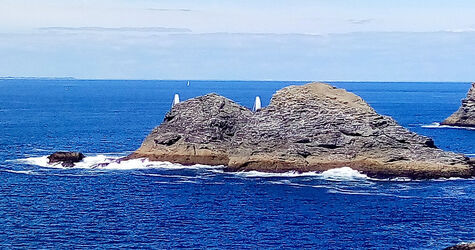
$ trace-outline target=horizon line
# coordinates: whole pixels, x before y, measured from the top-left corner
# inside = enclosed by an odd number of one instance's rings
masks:
[[[0,80],[42,80],[63,80],[70,81],[68,80],[97,81],[197,81],[201,82],[205,81],[242,82],[310,82],[342,82],[365,83],[470,83],[475,82],[475,80],[469,81],[457,81],[453,80],[449,81],[431,80],[418,81],[408,80],[403,81],[381,80],[307,80],[287,80],[265,79],[249,79],[245,80],[233,79],[151,79],[129,78],[88,78],[66,77],[45,77],[23,76],[15,77],[17,76],[7,76],[5,77],[0,77]]]

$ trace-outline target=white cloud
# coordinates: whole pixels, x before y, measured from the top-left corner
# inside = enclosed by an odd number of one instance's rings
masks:
[[[287,80],[348,80],[401,81],[469,81],[475,79],[475,73],[471,66],[475,64],[475,51],[473,47],[475,40],[475,32],[435,32],[429,33],[407,32],[373,32],[338,34],[333,34],[322,36],[299,34],[277,34],[215,33],[211,34],[179,33],[105,32],[99,34],[87,32],[71,33],[38,32],[33,34],[9,35],[0,35],[0,75],[21,76],[69,76],[81,78],[187,79],[229,79],[252,80],[264,79]]]
[[[149,32],[153,33],[158,32],[192,32],[192,29],[182,28],[158,27],[42,27],[37,30],[44,31],[65,32],[69,31],[76,32]]]
[[[146,8],[145,10],[151,11],[166,12],[189,12],[193,11],[191,9],[181,8],[175,8],[177,9],[169,8]]]
[[[461,33],[464,32],[475,32],[475,28],[461,28],[457,29],[451,29],[445,31],[447,32]]]
[[[374,21],[374,19],[368,18],[366,19],[348,19],[347,21],[352,24],[366,24]]]
[[[315,34],[381,31],[392,32],[396,31],[417,32],[452,30],[475,23],[473,12],[475,4],[466,0],[464,5],[450,1],[435,0],[431,1],[376,1],[372,0],[310,1],[306,0],[284,1],[271,1],[267,0],[257,1],[244,0],[240,1],[218,1],[212,0],[194,1],[188,0],[179,1],[165,0],[161,1],[143,0],[108,0],[94,1],[90,0],[72,1],[48,0],[41,1],[29,0],[3,0],[0,9],[0,31],[15,31],[40,27],[178,27],[185,27],[197,32],[218,32],[289,33],[300,33]]]

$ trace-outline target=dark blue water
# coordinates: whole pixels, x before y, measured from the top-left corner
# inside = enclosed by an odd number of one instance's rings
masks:
[[[438,249],[462,241],[475,241],[475,180],[395,181],[372,180],[350,172],[349,176],[328,174],[324,175],[303,175],[226,174],[219,168],[197,166],[184,168],[177,165],[125,167],[121,169],[61,169],[41,167],[17,159],[36,159],[58,150],[79,150],[93,158],[100,154],[124,155],[136,149],[152,128],[160,123],[168,110],[174,93],[179,93],[183,100],[210,92],[219,93],[251,108],[255,96],[260,95],[265,107],[274,91],[293,83],[287,82],[192,82],[188,88],[185,81],[100,81],[78,80],[0,80],[0,229],[0,248],[7,248],[174,248],[178,247],[197,248],[329,248],[333,249],[366,248]],[[393,117],[402,125],[418,133],[432,137],[440,148],[468,154],[475,154],[475,131],[449,128],[426,128],[421,126],[441,121],[458,108],[470,85],[466,83],[338,83],[332,84],[354,92],[361,96],[379,112]]]

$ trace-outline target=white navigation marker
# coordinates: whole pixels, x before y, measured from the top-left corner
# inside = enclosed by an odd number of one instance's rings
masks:
[[[253,111],[256,111],[261,109],[261,101],[259,96],[256,96],[255,101],[253,108]]]
[[[176,94],[175,93],[172,105],[172,107],[179,103],[180,101],[179,96],[180,95]]]

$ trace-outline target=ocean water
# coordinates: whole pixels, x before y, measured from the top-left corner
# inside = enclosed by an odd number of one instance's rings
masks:
[[[264,106],[268,105],[271,95],[282,87],[303,82],[192,81],[188,88],[185,81],[154,81],[3,79],[0,83],[0,220],[0,248],[273,248],[298,248],[337,249],[359,248],[406,249],[438,249],[464,241],[475,241],[475,180],[449,179],[424,181],[371,179],[346,167],[321,173],[302,173],[269,174],[256,172],[242,173],[224,173],[223,166],[185,165],[137,160],[95,168],[96,163],[109,162],[138,148],[146,135],[159,124],[170,107],[174,93],[179,93],[182,100],[211,92],[218,93],[251,108],[255,95],[260,95]],[[469,88],[470,83],[431,83],[335,82],[331,84],[359,94],[380,113],[394,117],[399,123],[413,131],[433,138],[440,148],[475,156],[475,130],[443,127],[435,125],[456,110]],[[47,165],[45,156],[57,150],[73,150],[83,152],[89,157],[74,170]]]

